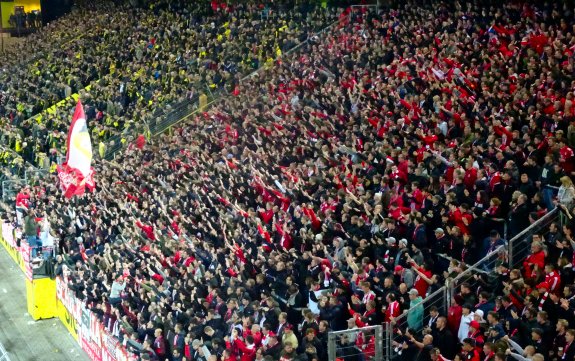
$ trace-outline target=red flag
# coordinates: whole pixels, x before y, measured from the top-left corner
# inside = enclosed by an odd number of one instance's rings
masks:
[[[80,195],[84,193],[87,186],[90,191],[93,191],[95,186],[93,175],[93,168],[91,167],[92,155],[92,149],[90,137],[82,104],[78,101],[73,117],[67,140],[67,153],[66,162],[57,168],[61,188],[66,198],[70,198],[75,195]]]

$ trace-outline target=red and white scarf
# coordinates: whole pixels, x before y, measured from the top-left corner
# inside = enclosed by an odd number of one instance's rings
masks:
[[[540,301],[539,302],[538,310],[541,311],[543,311],[543,307],[545,302],[546,301],[549,294],[549,292],[545,292],[542,297]]]

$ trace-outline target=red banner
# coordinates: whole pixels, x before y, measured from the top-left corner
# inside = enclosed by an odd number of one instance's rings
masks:
[[[16,248],[16,243],[14,237],[14,228],[11,223],[3,223],[1,228],[2,230],[2,238],[11,246],[15,248]]]
[[[32,280],[33,278],[33,272],[30,261],[31,259],[31,248],[26,244],[22,244],[21,248],[22,256],[23,261],[25,269],[25,275],[28,280]]]
[[[76,320],[77,338],[78,343],[92,361],[130,361],[134,359],[129,357],[127,352],[123,346],[111,333],[107,331],[94,313],[90,310],[84,307],[84,305],[68,288],[64,278],[59,277],[56,279],[57,297],[68,311],[72,318]]]
[[[96,346],[94,343],[90,342],[82,335],[81,340],[81,346],[88,356],[92,361],[102,361],[101,348]]]

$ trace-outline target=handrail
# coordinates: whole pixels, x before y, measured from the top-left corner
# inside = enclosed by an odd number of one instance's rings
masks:
[[[490,252],[484,257],[473,265],[467,267],[465,271],[462,272],[455,277],[449,282],[455,284],[457,280],[458,281],[464,278],[464,276],[472,271],[477,271],[481,273],[489,273],[484,270],[483,270],[479,267],[486,262],[489,259],[495,255],[501,254],[499,253],[507,248],[503,245],[495,249],[494,251]]]
[[[0,345],[0,361],[11,361],[11,360],[7,351],[2,344],[1,342]]]
[[[392,322],[393,325],[397,325],[400,324],[403,319],[406,318],[409,313],[409,312],[413,311],[417,308],[423,306],[426,300],[431,300],[438,296],[439,295],[445,290],[446,286],[442,286],[434,292],[424,298],[422,298],[422,302],[418,303],[416,306],[412,307],[405,311]]]
[[[512,239],[508,241],[508,258],[512,267],[514,264],[514,257],[517,250],[516,243],[522,240],[531,233],[538,227],[548,221],[558,216],[557,214],[560,212],[560,208],[558,206],[534,222],[526,228],[513,237]]]
[[[518,239],[519,239],[528,233],[534,228],[545,221],[556,213],[559,212],[559,208],[557,207],[545,214],[545,215],[534,222],[528,227],[516,235],[510,240],[509,239],[509,244],[510,244]]]

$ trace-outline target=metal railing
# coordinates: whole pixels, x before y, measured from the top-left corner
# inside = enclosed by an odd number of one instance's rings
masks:
[[[19,179],[7,180],[2,182],[2,201],[7,202],[15,199],[16,196],[20,189],[27,185],[26,179]]]
[[[350,361],[360,359],[367,361],[383,361],[384,357],[384,339],[383,326],[377,325],[343,330],[339,331],[330,331],[328,334],[328,361],[335,361],[337,359]]]
[[[1,342],[0,345],[0,361],[9,361],[11,360],[7,351],[2,344]]]
[[[32,166],[28,164],[28,168],[26,168],[21,176],[19,175],[13,177],[9,179],[2,179],[1,186],[1,198],[3,202],[8,202],[14,200],[17,194],[23,187],[28,186],[35,186],[40,185],[41,181],[50,175],[49,171],[44,169],[39,169]]]
[[[447,293],[448,291],[446,286],[443,286],[429,295],[420,302],[404,312],[389,324],[386,334],[387,337],[386,360],[392,360],[402,356],[396,352],[393,347],[394,343],[402,343],[404,337],[396,330],[404,330],[409,327],[413,331],[420,331],[428,322],[430,318],[430,312],[433,307],[437,309],[440,314],[447,314]]]
[[[25,172],[24,180],[26,181],[26,184],[33,186],[40,185],[41,181],[50,175],[49,171],[45,169],[28,168]]]
[[[506,246],[500,246],[494,251],[489,253],[477,263],[471,266],[462,265],[465,269],[454,278],[446,280],[447,288],[446,300],[448,308],[452,306],[452,300],[455,295],[457,290],[464,284],[471,289],[477,294],[484,289],[492,289],[496,287],[494,283],[497,279],[497,275],[495,271],[498,265],[507,262],[508,255]]]
[[[510,267],[513,268],[521,264],[525,258],[529,253],[533,235],[538,234],[545,235],[548,231],[550,225],[555,222],[560,222],[561,218],[561,212],[559,207],[555,208],[533,223],[528,227],[512,238],[509,242],[509,256],[508,256]]]

